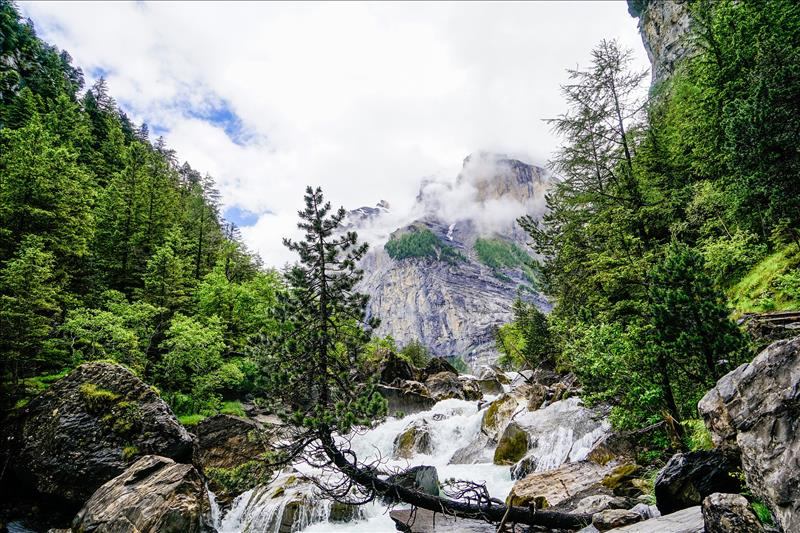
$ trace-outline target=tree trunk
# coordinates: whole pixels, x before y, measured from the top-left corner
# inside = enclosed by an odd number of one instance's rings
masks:
[[[481,505],[435,496],[394,484],[381,479],[372,472],[349,461],[337,447],[330,433],[320,429],[319,436],[326,455],[337,468],[354,482],[374,492],[378,495],[398,500],[416,507],[460,518],[481,520],[493,523],[515,523],[529,525],[536,525],[558,529],[580,529],[591,523],[591,514],[575,514],[537,510],[529,508],[490,503],[486,505]]]

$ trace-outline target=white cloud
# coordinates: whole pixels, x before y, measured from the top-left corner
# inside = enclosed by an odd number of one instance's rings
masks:
[[[542,120],[564,111],[558,85],[566,81],[565,69],[588,64],[590,50],[601,38],[614,38],[635,50],[638,67],[648,66],[634,20],[628,15],[625,2],[462,3],[350,3],[26,2],[19,6],[45,39],[70,52],[86,73],[98,68],[106,70],[111,92],[135,120],[166,127],[168,144],[195,168],[215,175],[225,203],[263,214],[256,225],[242,230],[248,242],[261,253],[266,263],[279,265],[290,258],[279,239],[292,231],[305,184],[321,184],[332,202],[351,208],[387,199],[399,212],[410,208],[422,175],[455,176],[465,155],[480,150],[527,154],[529,161],[544,164],[557,142]],[[250,135],[238,145],[217,124],[198,118],[225,102]],[[194,108],[193,116],[186,112],[187,104]]]

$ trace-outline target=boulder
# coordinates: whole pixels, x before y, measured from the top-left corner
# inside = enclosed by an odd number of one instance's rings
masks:
[[[422,371],[425,380],[426,379],[438,373],[445,372],[457,375],[459,374],[458,370],[449,363],[446,359],[439,357],[433,357]]]
[[[19,415],[15,438],[15,455],[10,465],[21,482],[43,495],[75,505],[83,503],[105,482],[120,475],[141,455],[158,455],[185,462],[191,461],[192,438],[177,420],[170,409],[154,390],[125,368],[116,364],[95,362],[82,365],[30,402]]]
[[[466,400],[481,400],[483,397],[483,393],[478,380],[467,376],[459,376],[459,380],[462,386],[464,398]]]
[[[657,507],[653,505],[649,505],[646,503],[639,503],[629,509],[632,511],[637,513],[641,516],[643,520],[647,520],[652,518],[656,518],[661,516],[661,514]]]
[[[580,514],[588,514],[593,515],[609,509],[626,509],[629,503],[627,499],[606,494],[598,494],[582,498],[575,507],[574,512]]]
[[[635,512],[623,509],[608,509],[597,513],[592,516],[592,525],[596,527],[599,531],[607,531],[616,528],[618,528],[637,523],[643,520],[642,516]]]
[[[800,531],[800,434],[800,337],[775,342],[755,357],[751,363],[743,365],[721,378],[699,403],[698,408],[712,435],[713,442],[725,451],[740,457],[748,485],[755,496],[769,506],[777,521],[785,531]]]
[[[429,466],[422,465],[415,466],[402,472],[390,476],[386,479],[389,483],[393,483],[406,488],[418,490],[430,495],[439,496],[440,492],[439,481],[437,470],[434,466]]]
[[[764,529],[756,516],[751,509],[746,498],[738,494],[731,494],[715,493],[703,499],[702,512],[707,533],[763,533]]]
[[[491,395],[499,395],[503,393],[504,389],[502,383],[496,378],[480,378],[475,381],[479,388],[482,394]]]
[[[397,387],[382,385],[377,385],[377,391],[388,401],[388,413],[393,416],[402,415],[406,415],[428,410],[437,402],[431,396],[417,392],[411,389],[421,390],[414,386],[408,387]],[[404,382],[407,383],[420,383],[418,382]],[[424,387],[421,383],[420,386]]]
[[[545,385],[538,383],[534,383],[526,388],[527,409],[530,411],[536,410],[543,406],[548,396],[548,389]]]
[[[487,463],[493,461],[494,448],[493,443],[485,434],[480,434],[474,440],[467,445],[457,450],[450,458],[449,464],[468,464]]]
[[[518,401],[514,395],[508,394],[503,394],[497,399],[490,403],[483,416],[482,420],[481,429],[482,433],[495,440],[497,439],[510,421],[515,412],[518,408]]]
[[[705,529],[701,510],[699,506],[695,506],[667,515],[647,520],[626,526],[609,530],[610,533],[704,533]]]
[[[737,466],[724,454],[716,451],[700,451],[675,454],[659,473],[655,483],[655,493],[658,510],[665,515],[689,507],[699,505],[705,497],[715,492],[738,493],[742,486],[737,478],[732,475]]]
[[[437,401],[453,398],[464,400],[479,400],[482,396],[480,389],[470,380],[461,380],[457,374],[446,372],[439,372],[428,377],[425,384],[433,398]]]
[[[220,503],[226,503],[235,496],[260,484],[267,483],[272,475],[272,470],[265,466],[265,455],[271,451],[270,443],[276,438],[281,426],[260,424],[253,420],[229,415],[221,414],[204,419],[193,429],[197,440],[193,455],[194,464],[201,470],[208,480],[209,487],[216,495]]]
[[[142,457],[130,466],[125,472],[101,486],[88,500],[73,521],[73,530],[85,533],[136,533],[150,531],[169,533],[191,533],[205,531],[210,517],[210,506],[208,496],[199,473],[192,465],[176,463],[168,458],[151,455]]]
[[[397,381],[418,380],[417,372],[408,362],[394,354],[390,353],[386,357],[382,362],[380,368],[380,382],[386,384],[393,384]]]
[[[394,458],[410,459],[418,453],[429,454],[433,451],[433,445],[430,433],[429,422],[423,419],[414,422],[397,435],[393,444],[393,454]]]
[[[622,496],[635,496],[641,493],[641,491],[634,482],[641,470],[641,466],[631,463],[616,466],[602,481],[602,485],[611,490],[615,495]]]
[[[530,440],[528,433],[516,423],[511,422],[505,428],[498,442],[494,455],[493,462],[497,465],[512,465],[521,460],[529,450]]]
[[[535,504],[537,508],[555,506],[565,501],[572,495],[578,494],[591,488],[599,486],[601,481],[610,470],[609,467],[586,461],[566,463],[555,469],[532,473],[515,483],[507,498],[507,503],[524,506]]]

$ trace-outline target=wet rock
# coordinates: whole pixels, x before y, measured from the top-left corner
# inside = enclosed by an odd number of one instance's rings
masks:
[[[602,485],[613,491],[614,494],[620,496],[636,496],[641,492],[634,482],[637,478],[635,477],[641,472],[641,467],[635,464],[630,463],[616,466],[602,481]]]
[[[800,416],[800,337],[775,342],[755,357],[751,363],[743,365],[721,378],[699,403],[698,408],[711,432],[714,443],[727,453],[740,457],[748,486],[756,497],[769,506],[778,523],[787,531],[800,531]],[[714,492],[735,492],[719,490]]]
[[[627,499],[604,494],[588,496],[580,500],[573,511],[579,514],[589,514],[593,515],[608,509],[627,509],[629,501]]]
[[[507,504],[520,505],[537,504],[537,508],[555,506],[567,500],[572,495],[578,494],[600,484],[605,475],[610,471],[609,467],[586,461],[567,463],[555,469],[530,474],[515,483],[507,499]]]
[[[493,462],[497,465],[512,465],[522,459],[528,451],[530,441],[528,433],[516,423],[511,422],[505,428],[498,442],[494,455]]]
[[[461,383],[465,400],[481,400],[483,397],[483,392],[477,380],[467,376],[459,376],[459,380]]]
[[[649,505],[645,503],[638,503],[630,509],[631,511],[639,514],[642,518],[644,520],[660,517],[661,514],[657,507],[653,505]]]
[[[265,455],[271,451],[270,443],[278,436],[282,426],[260,424],[253,420],[229,415],[220,414],[203,420],[194,429],[196,444],[193,455],[194,464],[202,471],[208,480],[209,488],[216,494],[218,501],[222,504],[229,502],[234,496],[261,484],[267,483],[273,473],[265,464]]]
[[[510,469],[512,479],[518,480],[536,471],[539,463],[537,457],[529,455],[524,457],[514,465]]]
[[[15,451],[10,465],[19,480],[39,493],[55,499],[79,505],[85,501],[105,482],[123,473],[131,463],[144,454],[155,454],[187,462],[191,460],[192,439],[157,393],[124,367],[109,363],[87,363],[79,367],[30,402],[20,413],[15,433]]]
[[[377,385],[377,390],[388,401],[388,411],[389,415],[396,416],[399,414],[406,415],[428,410],[437,402],[431,396],[415,392],[409,388],[404,388],[381,385]]]
[[[502,383],[496,378],[481,378],[477,380],[476,379],[476,383],[483,394],[490,395],[498,395],[503,393],[504,389]]]
[[[618,528],[637,523],[642,521],[642,517],[637,513],[623,509],[608,509],[592,515],[592,524],[600,531],[607,531],[616,528]]]
[[[457,450],[449,460],[449,464],[474,464],[492,462],[494,451],[492,442],[485,434],[481,434],[469,444]]]
[[[179,464],[168,458],[150,455],[140,458],[122,474],[101,486],[85,504],[73,521],[73,530],[85,533],[137,533],[147,531],[155,531],[169,533],[192,533],[204,531],[210,516],[210,504],[200,475],[192,465]]]
[[[737,493],[741,488],[740,482],[732,475],[736,467],[727,456],[718,451],[698,451],[674,455],[660,472],[655,483],[655,494],[658,508],[662,514],[667,514],[702,503],[703,498],[715,492]]]
[[[705,529],[701,510],[699,506],[695,506],[667,515],[643,521],[635,524],[613,529],[608,531],[615,533],[704,533]]]
[[[588,459],[599,464],[606,464],[613,461],[622,462],[626,460],[633,460],[635,456],[635,446],[625,434],[614,432],[603,437],[595,443],[587,456]]]
[[[714,493],[703,500],[702,509],[705,525],[706,533],[762,533],[764,529],[756,516],[751,509],[746,498],[738,494],[732,494]]]
[[[481,427],[482,433],[486,434],[492,439],[497,439],[505,428],[518,408],[518,402],[515,396],[508,394],[504,394],[491,403],[484,413],[482,420]]]
[[[436,467],[422,465],[413,467],[400,473],[390,476],[387,481],[401,486],[406,488],[418,490],[431,495],[438,496],[440,491],[438,475]]]
[[[445,372],[457,375],[460,373],[445,359],[438,357],[433,357],[428,363],[423,370],[422,373],[425,379],[438,373]]]
[[[533,411],[542,407],[548,396],[548,390],[546,386],[539,383],[534,383],[528,387],[526,396],[527,400],[526,406],[529,411]]]
[[[393,454],[395,458],[411,459],[415,455],[419,453],[426,454],[430,454],[433,448],[429,424],[425,419],[416,421],[407,427],[399,434],[396,437],[393,444]]]
[[[479,400],[482,396],[479,389],[472,380],[462,380],[455,374],[448,372],[439,372],[428,377],[425,384],[433,398],[437,401],[453,398],[465,400]]]

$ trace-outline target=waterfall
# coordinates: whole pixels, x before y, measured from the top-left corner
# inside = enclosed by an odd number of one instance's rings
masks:
[[[485,482],[492,497],[504,499],[514,484],[510,468],[486,462],[475,464],[448,464],[454,453],[471,442],[481,439],[481,423],[486,404],[479,410],[477,402],[449,399],[437,403],[429,410],[400,418],[390,417],[374,428],[353,437],[350,446],[364,463],[382,456],[387,467],[405,468],[416,465],[430,465],[436,467],[441,481],[453,478]],[[316,474],[308,465],[297,465],[297,473],[282,473],[269,485],[253,489],[237,497],[228,511],[214,523],[220,533],[253,533],[257,532],[282,533],[301,531],[308,533],[332,532],[375,533],[396,531],[386,507],[377,502],[360,507],[359,520],[345,523],[330,523],[331,503],[319,498],[312,485],[299,484],[285,487],[288,477]],[[533,432],[533,442],[529,455],[535,456],[536,470],[552,469],[564,462],[583,459],[597,440],[609,431],[608,423],[595,411],[583,407],[576,397],[554,403],[538,411],[522,413],[514,420]],[[409,426],[426,420],[431,439],[430,454],[415,454],[411,460],[393,458],[394,439]]]

